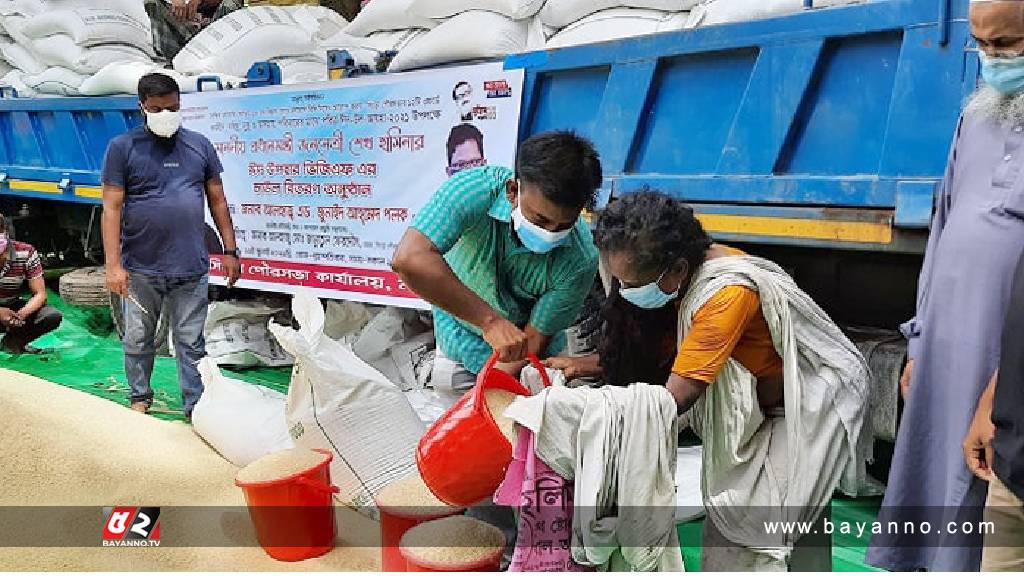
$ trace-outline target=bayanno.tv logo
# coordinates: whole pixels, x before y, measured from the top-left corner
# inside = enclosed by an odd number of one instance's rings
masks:
[[[160,547],[160,507],[107,507],[103,509],[104,516],[102,547]]]

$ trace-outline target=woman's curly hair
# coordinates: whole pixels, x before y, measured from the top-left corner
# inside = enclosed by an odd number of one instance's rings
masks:
[[[624,252],[629,254],[639,273],[652,276],[660,274],[684,259],[691,274],[703,263],[712,241],[690,207],[660,192],[645,190],[614,201],[602,211],[597,221],[594,237],[598,248],[605,254]],[[676,349],[677,310],[674,305],[652,310],[642,309],[631,304],[620,296],[621,283],[613,279],[611,292],[602,309],[604,322],[599,348],[605,383],[625,386],[637,382],[664,384],[669,376]]]

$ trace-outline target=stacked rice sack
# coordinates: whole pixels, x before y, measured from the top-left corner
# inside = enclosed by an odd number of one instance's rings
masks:
[[[79,95],[82,84],[92,75],[111,63],[132,62],[152,64],[155,53],[153,49],[150,22],[143,6],[143,0],[106,0],[99,2],[92,0],[2,0],[0,4],[0,22],[5,34],[0,40],[0,53],[11,68],[4,76],[2,84],[15,87],[22,96],[45,95]]]
[[[326,39],[339,33],[348,23],[333,10],[317,6],[280,7],[276,6],[257,6],[236,11],[211,24],[192,39],[173,60],[174,69],[180,73],[193,75],[219,72],[243,77],[254,62],[273,61],[281,66],[284,83],[324,81],[328,78],[326,52],[322,46]]]
[[[508,54],[543,48],[545,37],[536,16],[544,0],[386,0],[369,2],[342,34],[330,40],[326,48],[349,50],[359,64],[374,65],[377,55],[389,51],[398,51],[388,70],[394,72],[485,59],[501,58]]]
[[[614,40],[622,38],[686,29],[690,11],[699,0],[547,0],[539,15],[539,19],[548,30],[558,30],[548,39],[547,48],[555,48]]]

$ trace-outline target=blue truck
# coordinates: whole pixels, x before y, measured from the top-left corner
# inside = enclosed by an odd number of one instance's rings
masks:
[[[650,186],[692,203],[707,228],[720,239],[779,260],[840,322],[890,328],[910,314],[935,193],[962,103],[977,85],[979,61],[973,49],[967,20],[968,0],[879,0],[846,6],[813,8],[775,18],[508,56],[505,66],[526,70],[520,137],[555,128],[572,128],[595,141],[606,172],[605,199]],[[109,139],[140,122],[135,97],[0,99],[0,210],[14,215],[19,232],[52,253],[97,258],[99,251],[100,164]]]

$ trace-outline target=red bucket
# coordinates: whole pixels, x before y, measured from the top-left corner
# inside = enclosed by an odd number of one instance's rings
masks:
[[[236,480],[236,484],[243,489],[251,518],[256,530],[257,539],[268,555],[278,560],[291,562],[322,556],[333,549],[336,536],[335,513],[332,495],[340,490],[331,484],[329,466],[333,456],[329,451],[315,450],[326,456],[322,462],[309,469],[284,478],[263,482],[246,483]]]
[[[382,559],[382,572],[406,572],[406,560],[402,555],[399,547],[401,539],[408,530],[425,522],[464,513],[462,509],[452,509],[447,512],[434,515],[414,515],[407,509],[397,508],[393,509],[385,506],[378,505],[380,512]]]
[[[457,507],[468,507],[479,503],[492,495],[500,484],[512,459],[512,445],[500,430],[486,407],[484,392],[490,389],[501,389],[523,396],[529,395],[529,391],[513,377],[495,367],[498,357],[496,353],[488,361],[479,375],[475,386],[465,394],[437,421],[427,431],[418,444],[417,455],[418,468],[425,483],[440,500]],[[550,386],[546,371],[537,357],[531,354],[528,358],[539,370],[545,386]]]
[[[499,533],[501,544],[494,547],[493,551],[478,559],[468,561],[432,562],[420,557],[415,548],[407,539],[401,543],[401,554],[406,563],[404,571],[411,572],[499,572],[502,557],[506,547],[504,536]],[[456,547],[468,544],[465,542],[450,542],[451,546]],[[491,530],[497,531],[499,529],[491,527]],[[473,522],[482,522],[474,519]]]

